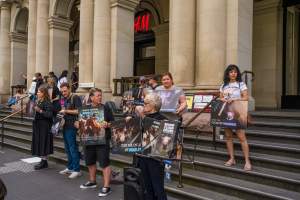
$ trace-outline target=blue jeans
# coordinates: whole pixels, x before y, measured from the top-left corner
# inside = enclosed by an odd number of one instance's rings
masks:
[[[76,172],[79,172],[80,170],[80,154],[78,148],[78,146],[76,140],[76,134],[77,130],[74,128],[70,128],[72,129],[65,129],[63,133],[63,134],[65,149],[66,155],[67,153],[68,161],[67,168]]]

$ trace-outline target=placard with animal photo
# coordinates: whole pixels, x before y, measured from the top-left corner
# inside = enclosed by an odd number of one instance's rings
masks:
[[[170,112],[175,113],[178,105],[180,94],[181,96],[181,91],[179,90],[155,90],[156,93],[161,97],[162,101],[162,105],[160,111],[163,112]]]
[[[105,144],[106,142],[105,134],[104,121],[104,112],[103,107],[97,108],[93,108],[83,107],[83,108],[79,110],[79,115],[78,119],[79,123],[79,133],[80,141],[81,141],[83,145],[94,145]]]
[[[178,129],[178,123],[175,121],[162,121],[158,132],[159,134],[157,138],[156,136],[156,141],[152,149],[151,150],[151,155],[154,156],[166,158],[166,159],[171,158],[176,158],[177,154],[176,149],[177,151],[178,134],[179,136]]]
[[[154,118],[145,117],[143,120],[143,125],[142,142],[143,154],[147,154],[151,153],[151,150],[154,145],[155,145],[156,139],[159,133],[159,130],[161,122],[160,120],[152,119]]]
[[[220,100],[217,100],[212,102],[212,104],[211,109],[212,107],[211,116],[211,125],[214,126],[226,128],[237,129],[246,129],[247,127],[248,107],[248,101],[237,101],[237,100],[230,103],[227,103]]]
[[[141,137],[140,118],[126,118],[128,119],[123,119],[115,121],[111,123],[112,139],[111,137],[112,147],[112,153],[137,153],[142,151]]]

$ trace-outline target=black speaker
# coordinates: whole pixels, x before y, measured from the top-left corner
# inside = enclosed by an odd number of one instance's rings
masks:
[[[142,169],[129,167],[130,168],[124,168],[124,200],[144,200],[144,185],[141,170]]]

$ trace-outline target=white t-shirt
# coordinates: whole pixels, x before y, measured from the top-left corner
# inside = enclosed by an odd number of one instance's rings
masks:
[[[248,89],[245,83],[243,82],[231,82],[233,83],[229,83],[223,87],[224,84],[222,84],[220,88],[220,92],[222,92],[225,99],[237,99],[241,98],[241,92]]]
[[[62,77],[62,78],[58,80],[58,82],[57,87],[60,88],[60,85],[63,83],[67,83],[68,81],[66,77]]]

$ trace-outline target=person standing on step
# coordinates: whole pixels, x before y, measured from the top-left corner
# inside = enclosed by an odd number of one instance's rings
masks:
[[[32,145],[32,155],[41,157],[41,162],[34,166],[35,170],[39,170],[45,168],[49,167],[48,166],[47,158],[49,154],[53,154],[53,136],[50,131],[51,129],[53,113],[53,109],[52,104],[50,100],[48,92],[48,88],[46,86],[42,86],[38,88],[37,97],[37,105],[34,107],[35,113],[33,124]]]
[[[62,95],[62,99],[61,99],[63,103],[62,108],[59,112],[60,113],[64,115],[65,122],[63,131],[63,135],[65,148],[66,155],[67,153],[68,161],[67,168],[59,172],[61,174],[69,174],[69,178],[73,179],[78,177],[81,176],[80,167],[80,154],[78,149],[78,145],[76,141],[76,137],[77,129],[74,125],[74,123],[77,119],[78,115],[78,110],[82,105],[80,97],[76,95],[71,93],[71,89],[69,84],[67,83],[62,83],[60,86],[60,90]]]
[[[105,133],[106,143],[102,145],[88,145],[84,147],[85,162],[88,167],[89,171],[89,181],[79,186],[81,189],[94,188],[97,186],[96,179],[96,173],[97,169],[96,162],[98,161],[103,173],[103,188],[102,186],[98,195],[100,197],[106,196],[111,193],[110,182],[111,173],[110,162],[109,153],[110,155],[110,143],[111,131],[109,128],[111,121],[114,121],[114,117],[110,108],[107,104],[103,105],[102,102],[102,90],[97,88],[92,88],[89,92],[89,96],[92,103],[84,108],[103,108],[104,112],[104,119],[103,128],[105,128]],[[77,120],[76,125],[78,129],[79,125]]]
[[[248,101],[248,90],[246,84],[242,80],[240,71],[237,65],[230,64],[226,69],[224,73],[223,83],[220,88],[220,98],[223,102],[227,102],[229,104],[235,101]],[[244,128],[236,130],[236,134],[240,141],[244,156],[245,160],[244,170],[249,171],[252,169],[251,163],[249,157],[249,148],[246,137]],[[228,166],[232,166],[236,164],[234,153],[233,137],[233,133],[232,129],[226,128],[225,127],[226,143],[227,149],[230,159],[223,165]]]

